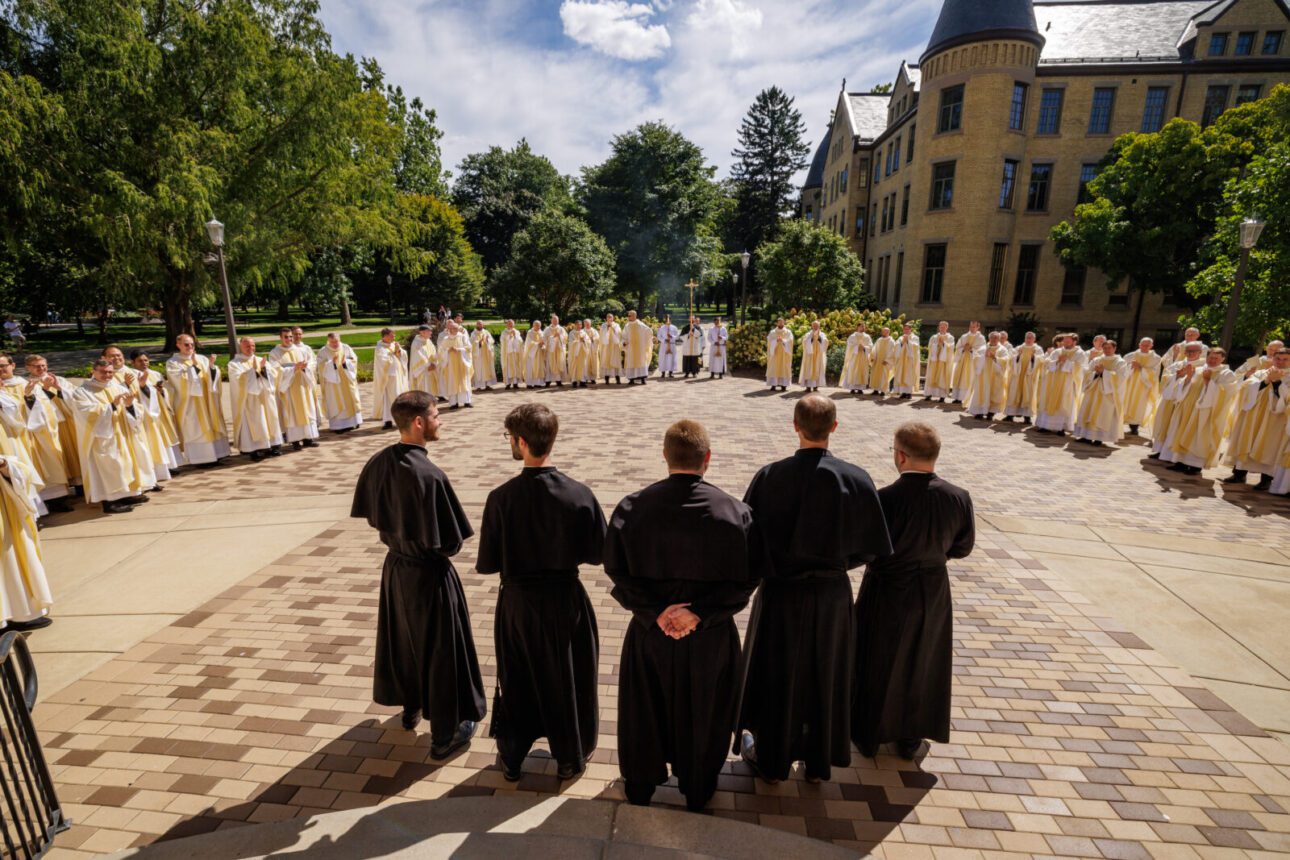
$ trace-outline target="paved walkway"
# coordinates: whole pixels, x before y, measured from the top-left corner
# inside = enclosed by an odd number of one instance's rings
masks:
[[[1008,427],[985,428],[947,407],[838,397],[841,423],[834,451],[868,467],[880,484],[891,480],[890,431],[915,414],[940,426],[946,442],[941,473],[971,488],[982,521],[977,552],[952,567],[956,600],[955,735],[916,766],[887,755],[836,770],[832,783],[763,785],[732,760],[713,804],[714,813],[893,857],[980,851],[1120,857],[1290,851],[1290,748],[1260,728],[1258,690],[1290,691],[1282,630],[1290,619],[1290,503],[1146,467],[1140,448],[1089,449]],[[102,549],[102,573],[53,569],[56,592],[94,606],[109,595],[150,615],[136,643],[46,698],[36,711],[60,793],[77,825],[58,840],[60,856],[78,856],[218,829],[406,799],[492,795],[620,799],[615,752],[617,666],[626,619],[599,568],[583,571],[602,633],[601,743],[582,779],[561,785],[549,759],[532,757],[518,786],[502,780],[493,743],[482,735],[449,763],[429,761],[427,734],[403,732],[394,711],[369,702],[380,546],[364,524],[343,517],[346,493],[363,461],[393,437],[369,428],[276,461],[187,474],[138,514],[49,526],[50,546],[94,538],[75,529],[151,529],[119,565]],[[506,409],[532,395],[559,410],[558,462],[593,487],[605,506],[664,473],[659,446],[665,425],[682,414],[705,419],[715,443],[711,481],[738,494],[762,462],[790,453],[792,395],[770,394],[748,379],[580,391],[500,392],[478,398],[478,409],[450,413],[432,455],[446,469],[475,523],[488,490],[516,470],[499,432]],[[487,687],[493,680],[492,614],[498,582],[473,573],[473,539],[459,558]],[[245,577],[211,571],[250,553],[260,537],[277,531],[291,546]],[[33,636],[42,670],[67,625],[60,602],[60,623]],[[1201,619],[1186,636],[1172,629],[1171,613]],[[1206,657],[1230,691],[1198,679]],[[681,806],[676,789],[663,789],[660,803]],[[148,553],[147,545],[176,547],[169,555]]]

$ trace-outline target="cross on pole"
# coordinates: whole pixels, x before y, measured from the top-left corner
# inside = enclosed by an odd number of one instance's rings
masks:
[[[697,282],[692,277],[689,282],[684,287],[689,290],[689,316],[694,317],[694,293],[698,286]]]

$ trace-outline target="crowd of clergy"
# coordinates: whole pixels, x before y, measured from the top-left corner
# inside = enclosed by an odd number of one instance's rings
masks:
[[[1142,338],[1136,350],[1122,355],[1115,341],[1098,334],[1086,350],[1075,333],[1057,334],[1047,346],[1027,332],[1022,344],[1012,345],[1006,332],[983,333],[975,321],[957,339],[943,320],[927,346],[924,372],[919,338],[907,324],[897,336],[884,326],[875,341],[862,322],[848,338],[839,388],[861,395],[924,399],[962,405],[975,420],[1021,422],[1041,432],[1073,437],[1094,446],[1116,445],[1128,434],[1150,440],[1151,459],[1169,463],[1171,469],[1192,476],[1223,463],[1233,469],[1223,482],[1243,486],[1252,474],[1258,477],[1254,488],[1282,495],[1290,493],[1290,383],[1290,350],[1276,340],[1235,369],[1229,367],[1225,350],[1202,343],[1198,329],[1191,328],[1162,355],[1156,352],[1151,338]],[[768,334],[766,385],[784,391],[792,382],[793,334],[780,319]],[[810,392],[825,384],[828,338],[816,321],[803,337],[798,385]]]
[[[831,779],[831,768],[850,766],[854,749],[871,758],[885,745],[912,760],[932,741],[949,741],[952,670],[952,602],[947,560],[967,557],[975,540],[971,496],[935,473],[941,442],[932,426],[913,421],[896,430],[891,448],[899,479],[879,490],[865,470],[828,451],[837,423],[835,402],[813,393],[795,403],[792,425],[799,447],[794,455],[759,469],[740,501],[705,479],[713,445],[703,425],[689,419],[673,423],[661,440],[668,476],[622,499],[607,519],[591,489],[553,465],[559,418],[543,403],[520,404],[503,421],[511,454],[524,468],[488,494],[481,519],[476,571],[501,576],[493,623],[497,680],[489,708],[471,631],[470,608],[452,559],[475,532],[446,475],[432,460],[427,446],[440,437],[436,397],[417,389],[398,396],[391,409],[401,439],[368,460],[356,484],[351,515],[368,521],[388,549],[382,572],[374,673],[374,702],[400,708],[405,730],[429,720],[432,758],[443,760],[468,744],[488,711],[504,778],[516,782],[535,742],[545,737],[562,780],[577,777],[598,744],[599,635],[595,611],[578,576],[581,565],[603,565],[615,599],[630,616],[619,662],[616,753],[628,802],[646,806],[659,786],[674,776],[690,810],[706,806],[731,751],[769,784],[787,779],[797,762],[810,783]],[[742,643],[734,618],[752,600],[751,617]],[[866,566],[859,592],[854,598],[848,571]]]

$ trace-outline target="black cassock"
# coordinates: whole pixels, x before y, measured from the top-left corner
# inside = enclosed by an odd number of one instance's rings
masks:
[[[553,757],[560,763],[578,766],[595,750],[598,730],[598,631],[593,608],[578,577],[580,564],[601,564],[606,524],[602,510],[591,489],[551,467],[528,468],[490,493],[484,509],[477,569],[480,573],[500,573],[502,583],[496,609],[495,642],[498,665],[498,686],[490,731],[504,760],[518,766],[537,738],[548,737]]]
[[[614,583],[612,596],[633,615],[625,636],[619,674],[618,754],[630,801],[646,803],[656,786],[667,780],[669,763],[690,808],[699,809],[712,797],[729,747],[737,697],[740,643],[733,617],[745,606],[756,584],[748,563],[757,543],[750,512],[744,504],[695,475],[673,475],[623,499],[609,521],[604,566]],[[692,633],[678,640],[667,636],[656,623],[657,617],[669,606],[685,602],[702,621]]]
[[[458,575],[450,560],[473,532],[445,474],[430,461],[425,447],[397,443],[369,459],[358,479],[351,513],[378,530],[387,552],[382,571],[374,676],[374,699],[377,704],[420,709],[431,725],[432,740],[446,743],[463,720],[480,720],[486,712],[486,702],[464,594]]]
[[[929,739],[947,743],[949,738],[952,673],[952,602],[946,560],[966,557],[974,546],[974,514],[969,493],[931,473],[905,473],[894,483],[878,491],[894,544],[893,554],[868,565],[854,609],[857,629],[857,678],[852,737],[862,749],[897,740]]]
[[[851,610],[852,593],[847,571],[890,552],[890,541],[874,484],[865,471],[820,449],[800,449],[791,457],[761,468],[744,494],[769,548],[762,585],[754,604],[745,647],[744,685],[738,727],[755,735],[758,766],[768,779],[786,779],[794,761],[804,761],[808,777],[828,779],[832,767],[850,764],[851,693],[855,636]]]
[[[696,374],[700,372],[701,368],[702,355],[689,355],[682,353],[682,369],[685,374]],[[681,328],[678,343],[685,347],[687,337],[692,326],[688,324]],[[706,345],[706,336],[701,325],[695,327],[700,335],[700,347],[701,351]]]

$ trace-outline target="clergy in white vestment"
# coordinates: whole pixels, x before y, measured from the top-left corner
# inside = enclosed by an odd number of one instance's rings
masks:
[[[1082,395],[1073,436],[1099,446],[1123,439],[1125,390],[1127,363],[1116,352],[1118,344],[1112,339],[1103,339],[1102,354],[1090,360],[1086,367]]]
[[[495,342],[492,334],[485,327],[483,321],[476,321],[474,330],[470,335],[472,354],[472,389],[477,390],[489,389],[496,383],[495,354]]]
[[[15,363],[9,354],[0,353],[0,421],[15,455],[31,468],[32,479],[27,488],[36,491],[37,498],[34,503],[38,516],[48,512],[65,512],[69,510],[67,480],[60,458],[46,454],[42,442],[33,426],[33,417],[38,423],[45,413],[35,411],[32,407],[36,402],[34,396],[38,383],[14,375]],[[52,494],[49,490],[51,482],[56,487]]]
[[[48,612],[52,608],[53,600],[45,572],[36,520],[38,512],[33,499],[34,493],[32,485],[37,480],[34,467],[14,455],[0,454],[0,621],[6,630],[24,632],[49,626]]]
[[[595,385],[600,375],[600,337],[599,332],[591,319],[583,319],[583,328],[587,335],[591,345],[591,351],[588,356],[587,369],[589,377],[588,384]]]
[[[599,328],[600,342],[600,373],[608,384],[611,374],[615,379],[615,383],[620,383],[623,368],[624,352],[623,332],[621,326],[616,322],[613,314],[607,314],[604,322]]]
[[[26,368],[28,379],[38,382],[36,399],[48,414],[48,420],[57,422],[54,428],[58,440],[57,444],[69,485],[75,489],[82,485],[76,434],[76,424],[71,399],[76,387],[67,379],[50,372],[47,361],[42,355],[31,353],[26,358]],[[182,452],[178,445],[178,437],[175,433],[175,453],[182,457]],[[169,414],[170,419],[173,433],[173,414]]]
[[[1204,369],[1193,374],[1196,378],[1175,412],[1166,441],[1166,449],[1171,452],[1175,470],[1194,475],[1217,464],[1223,443],[1228,434],[1240,378],[1225,365],[1226,351],[1219,347],[1212,347],[1206,352]]]
[[[866,333],[865,323],[858,323],[855,332],[848,337],[843,370],[839,385],[842,389],[855,393],[861,393],[867,389],[870,370],[870,356],[873,346],[871,336]]]
[[[785,391],[792,380],[791,375],[794,342],[795,338],[791,330],[787,328],[784,318],[779,318],[767,336],[766,383],[772,390],[778,388]]]
[[[589,332],[581,320],[574,320],[568,328],[568,344],[567,361],[570,380],[573,387],[586,387],[590,381],[594,381],[594,376],[590,375],[590,360],[594,350]]]
[[[1008,388],[1008,394],[1005,406],[1005,414],[1008,418],[1021,417],[1026,425],[1031,423],[1035,413],[1039,372],[1045,358],[1043,348],[1037,343],[1035,332],[1027,332],[1021,345],[1011,352]]]
[[[569,380],[568,354],[568,333],[559,321],[559,316],[551,315],[549,324],[544,333],[546,350],[545,351],[547,367],[546,372],[546,384],[554,383],[558,386]]]
[[[977,351],[986,344],[986,339],[980,330],[980,322],[971,321],[967,332],[960,336],[955,347],[954,364],[950,394],[953,403],[966,403],[971,393],[971,387],[974,374],[974,357]]]
[[[147,375],[127,366],[123,351],[114,344],[103,349],[101,355],[110,361],[114,370],[114,378],[131,392],[135,399],[134,413],[139,420],[127,425],[132,452],[140,468],[154,475],[154,480],[150,487],[157,492],[161,490],[159,482],[170,478],[169,463],[167,459],[172,453],[163,445],[158,428],[151,420],[147,408],[147,400],[142,390],[146,385]]]
[[[702,361],[706,345],[706,337],[701,324],[697,316],[691,316],[688,324],[682,328],[680,335],[680,343],[683,377],[688,378],[696,378],[702,366]]]
[[[450,317],[445,323],[435,339],[436,357],[434,373],[436,377],[437,396],[446,403],[447,397],[446,391],[447,385],[446,373],[447,369],[446,356],[442,351],[444,343],[449,335],[449,327],[446,323],[453,321]]]
[[[802,358],[799,373],[799,384],[808,392],[815,391],[826,382],[828,340],[827,335],[823,332],[819,320],[811,321],[811,329],[804,334],[802,341]]]
[[[321,385],[323,413],[327,417],[329,431],[340,433],[346,433],[360,426],[363,420],[361,399],[358,383],[358,363],[356,355],[349,345],[342,343],[338,334],[329,332],[326,343],[317,351],[316,359]]]
[[[278,455],[283,441],[277,399],[277,382],[278,366],[257,354],[254,340],[248,336],[239,339],[239,352],[227,365],[233,418],[233,439],[240,452],[249,456],[252,461],[260,461],[267,455]]]
[[[709,346],[709,369],[710,377],[723,378],[727,369],[727,345],[729,338],[729,333],[721,317],[717,317],[713,325],[708,331],[707,338]]]
[[[472,407],[471,383],[473,358],[469,334],[463,327],[454,321],[447,328],[446,335],[442,342],[440,354],[441,361],[444,365],[444,394],[452,410],[462,406]]]
[[[1239,366],[1235,371],[1241,379],[1248,380],[1258,371],[1268,369],[1274,365],[1276,354],[1285,346],[1281,340],[1272,340],[1266,346],[1264,352],[1254,354]]]
[[[628,321],[622,330],[624,356],[623,360],[629,384],[639,383],[644,385],[650,373],[650,366],[653,356],[654,333],[647,324],[638,319],[636,311],[631,309],[628,313]]]
[[[1125,388],[1125,407],[1124,420],[1129,426],[1129,434],[1138,435],[1140,431],[1150,429],[1160,397],[1162,359],[1153,349],[1154,343],[1153,338],[1142,338],[1138,349],[1124,356],[1126,363]]]
[[[1223,481],[1228,484],[1245,484],[1247,476],[1252,471],[1260,477],[1256,489],[1265,490],[1270,487],[1277,467],[1278,456],[1286,443],[1287,406],[1290,402],[1290,350],[1281,348],[1273,358],[1273,366],[1255,371],[1251,377],[1240,383],[1235,408],[1237,417],[1229,435],[1225,463],[1233,468],[1233,474]]]
[[[319,435],[318,403],[315,392],[316,382],[317,357],[309,348],[296,342],[292,329],[285,327],[280,330],[280,342],[268,353],[268,360],[277,366],[278,405],[283,436],[296,449],[317,446],[315,440]]]
[[[912,326],[903,324],[902,333],[896,344],[896,352],[894,359],[893,390],[903,399],[910,399],[919,389],[921,354],[919,337],[912,332]]]
[[[978,349],[972,358],[973,374],[970,397],[966,405],[967,413],[978,419],[989,420],[996,414],[1004,411],[1007,395],[1007,375],[1011,356],[1002,344],[999,332],[992,332],[985,346]]]
[[[524,339],[522,334],[516,327],[513,319],[507,319],[503,330],[501,334],[499,346],[502,372],[502,380],[505,388],[518,388],[524,380]]]
[[[1050,352],[1045,360],[1043,385],[1037,393],[1036,415],[1034,425],[1041,432],[1055,432],[1062,435],[1073,431],[1087,362],[1087,353],[1079,348],[1077,336],[1073,333],[1063,333],[1060,340],[1061,346]]]
[[[178,433],[165,391],[165,377],[159,372],[151,368],[151,358],[145,350],[136,348],[131,350],[129,361],[129,369],[135,376],[130,387],[137,393],[142,413],[142,424],[156,472],[158,482],[171,479],[173,471],[180,467],[182,451]],[[117,371],[119,380],[125,371]]]
[[[184,455],[184,463],[205,467],[211,466],[231,453],[221,404],[220,369],[213,358],[197,354],[193,337],[182,333],[176,340],[178,351],[166,361],[166,386],[173,395],[172,405]]]
[[[658,345],[658,369],[661,377],[672,377],[679,367],[679,329],[672,324],[670,315],[665,315],[663,323],[656,330],[655,335]]]
[[[523,358],[524,370],[524,381],[527,388],[544,387],[547,383],[546,340],[540,320],[534,320],[525,337]]]
[[[1097,334],[1092,338],[1092,346],[1085,352],[1087,360],[1085,365],[1086,369],[1093,360],[1102,357],[1104,354],[1103,345],[1107,339],[1105,335]]]
[[[421,324],[412,339],[409,348],[409,389],[425,391],[440,400],[444,400],[440,392],[441,375],[439,371],[437,349],[431,325]]]
[[[395,332],[388,327],[381,330],[381,337],[374,349],[373,376],[373,390],[374,412],[383,422],[383,429],[392,429],[394,425],[391,409],[395,399],[405,391],[409,390],[407,365],[405,352],[396,339]]]
[[[949,329],[948,321],[939,321],[937,331],[929,340],[924,394],[927,399],[939,399],[946,402],[950,397],[953,378],[955,350],[955,340]]]
[[[1174,344],[1168,349],[1163,357],[1165,367],[1184,360],[1187,347],[1192,344],[1198,344],[1201,349],[1202,358],[1209,348],[1201,339],[1199,329],[1192,327],[1184,331],[1183,340]]]
[[[868,388],[884,398],[889,393],[894,371],[894,364],[897,346],[889,327],[881,327],[880,336],[875,342],[870,359],[870,375]]]
[[[65,416],[55,403],[64,396],[58,379],[48,372],[43,358],[35,356],[44,370],[41,374],[18,381],[18,388],[6,379],[3,390],[9,396],[0,396],[0,408],[5,414],[4,424],[11,439],[15,434],[10,428],[19,422],[30,442],[31,466],[43,485],[37,494],[50,512],[66,512],[71,510],[72,479],[68,472],[68,464],[76,461],[76,450],[71,451],[71,459],[64,450],[60,424],[74,420]],[[5,363],[12,363],[9,356],[0,354],[0,374]],[[79,478],[79,466],[75,471]]]
[[[77,433],[86,500],[91,503],[101,503],[104,513],[123,513],[148,500],[144,493],[156,478],[150,469],[144,469],[134,456],[129,427],[139,422],[134,393],[115,380],[111,361],[101,357],[93,365],[92,376],[75,391],[72,400],[78,425]]]
[[[1153,421],[1152,452],[1148,458],[1172,462],[1176,459],[1173,451],[1167,448],[1166,443],[1176,415],[1199,371],[1203,370],[1205,363],[1203,343],[1193,342],[1184,349],[1183,360],[1166,365],[1162,373],[1160,401]]]

